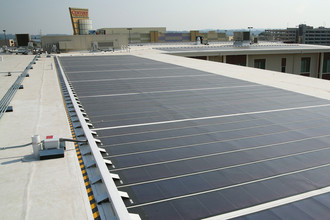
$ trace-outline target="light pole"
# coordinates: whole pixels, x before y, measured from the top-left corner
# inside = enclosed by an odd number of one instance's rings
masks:
[[[131,28],[127,28],[127,29],[129,32],[129,45],[131,42],[131,38],[130,31],[133,29]]]
[[[6,47],[7,46],[6,37],[6,30],[3,30],[4,34],[5,42]]]

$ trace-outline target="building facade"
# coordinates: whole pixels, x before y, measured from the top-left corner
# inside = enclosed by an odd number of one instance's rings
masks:
[[[330,47],[313,45],[293,44],[274,44],[270,45],[264,44],[257,44],[246,47],[238,47],[229,45],[210,48],[205,47],[187,49],[180,51],[180,49],[175,49],[177,50],[169,53],[173,54],[193,58],[225,63],[243,66],[269,70],[280,72],[325,79],[330,79]]]
[[[42,42],[42,46],[45,51],[51,52],[54,45],[60,52],[77,51],[87,50],[100,49],[109,49],[120,48],[124,45],[128,45],[128,43],[126,35],[116,34],[112,35],[75,35],[53,36],[42,36],[41,40]]]
[[[273,29],[265,30],[264,36],[266,40],[275,40],[282,41],[286,43],[300,43],[305,44],[326,45],[330,45],[330,28],[321,27],[315,28],[311,26],[307,26],[306,24],[300,24],[298,28],[277,29]]]
[[[204,43],[215,41],[227,41],[226,33],[218,33],[214,31],[210,31],[206,33],[202,33],[198,31],[182,32],[166,32],[166,27],[147,27],[143,28],[104,28],[96,30],[95,34],[83,35],[46,36],[42,36],[42,44],[44,50],[50,52],[50,48],[54,45],[62,52],[82,50],[93,50],[93,45],[97,44],[99,49],[106,48],[116,48],[118,49],[129,44],[154,43],[162,43],[185,42],[196,42],[196,38],[198,37],[202,38]]]
[[[195,42],[197,37],[203,38],[204,42],[221,41],[226,41],[227,37],[225,33],[218,33],[215,31],[210,31],[206,33],[203,33],[197,30],[193,30],[189,32],[167,32],[165,27],[142,27],[138,28],[103,28],[96,30],[96,34],[101,35],[106,34],[104,35],[120,34],[127,35],[129,42],[133,44],[136,43],[161,43],[184,42]]]

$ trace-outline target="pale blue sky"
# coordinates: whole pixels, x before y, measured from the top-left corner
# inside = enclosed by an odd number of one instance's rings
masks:
[[[90,16],[93,22],[93,28],[96,29],[106,27],[149,27],[154,26],[165,27],[170,30],[227,29],[247,28],[249,26],[256,28],[279,28],[294,27],[301,23],[305,23],[314,27],[323,26],[330,27],[330,0],[324,0],[232,0],[158,0],[82,0],[0,0],[0,26],[1,30],[6,29],[8,33],[23,33],[38,34],[41,29],[43,34],[72,34],[72,29],[68,7],[88,8]]]

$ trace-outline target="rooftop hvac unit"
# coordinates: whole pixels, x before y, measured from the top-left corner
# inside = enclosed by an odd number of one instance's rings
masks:
[[[249,41],[250,39],[250,32],[234,32],[234,41]]]
[[[234,46],[249,46],[250,44],[250,32],[234,32]]]

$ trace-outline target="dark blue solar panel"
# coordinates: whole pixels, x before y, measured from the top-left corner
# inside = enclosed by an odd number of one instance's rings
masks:
[[[99,57],[64,57],[60,59],[64,69],[95,128],[102,143],[108,154],[105,158],[110,159],[114,165],[108,169],[121,177],[122,182],[116,182],[118,188],[128,193],[134,203],[126,202],[128,210],[139,214],[144,219],[197,219],[215,216],[329,186],[330,178],[330,116],[330,102],[328,101],[288,91],[169,64],[132,56],[101,56]],[[289,209],[285,206],[246,216],[245,219],[278,219],[286,215]],[[303,218],[309,215],[304,207],[309,203],[292,204],[292,218]],[[309,205],[314,208],[311,216],[315,217],[319,211],[321,217],[325,216],[329,210],[314,201]]]

